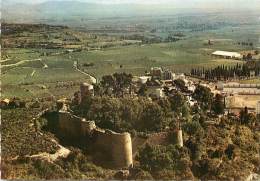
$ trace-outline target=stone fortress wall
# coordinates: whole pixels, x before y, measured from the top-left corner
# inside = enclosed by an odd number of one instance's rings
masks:
[[[126,168],[131,167],[133,163],[132,154],[132,146],[131,135],[128,133],[116,133],[112,131],[108,130],[104,130],[97,127],[96,126],[94,121],[86,121],[85,119],[75,116],[70,113],[60,109],[59,114],[58,125],[58,129],[59,133],[66,137],[67,136],[75,138],[86,138],[92,136],[93,138],[93,147],[101,151],[109,158],[111,158],[112,163],[114,167],[119,168]]]
[[[132,141],[130,133],[118,133],[108,130],[101,129],[96,126],[94,121],[87,121],[83,118],[78,117],[64,110],[60,110],[58,113],[59,117],[58,122],[58,131],[62,136],[67,137],[74,138],[74,140],[80,140],[85,139],[85,143],[87,143],[87,139],[91,137],[91,147],[105,154],[105,157],[112,162],[113,167],[118,168],[130,168],[133,164],[133,155],[135,155],[138,149],[148,143],[152,145],[160,145],[168,144],[168,140],[169,134],[171,134],[171,138],[175,138],[171,142],[180,146],[183,147],[183,143],[182,130],[177,130],[170,132],[151,134],[147,139],[136,138]]]
[[[95,136],[95,146],[100,149],[106,151],[111,157],[112,162],[113,162],[116,167],[123,168],[131,166],[133,164],[132,153],[132,144],[131,135],[128,133],[123,133],[121,134],[108,130],[103,131],[99,130],[95,130],[94,134]]]
[[[59,111],[58,128],[59,132],[65,135],[65,136],[68,135],[73,138],[82,137],[88,136],[96,127],[94,122],[92,121],[86,121],[85,119],[75,116],[68,112],[63,111]]]
[[[168,141],[168,133],[161,136],[156,134],[152,134],[146,139],[135,138],[132,143],[131,136],[129,133],[118,133],[108,130],[101,129],[96,126],[94,121],[86,121],[85,119],[78,117],[67,111],[68,109],[65,100],[61,100],[57,102],[58,114],[58,133],[64,137],[74,138],[74,140],[78,140],[80,143],[83,139],[83,143],[87,143],[90,137],[91,142],[87,144],[90,144],[95,150],[99,150],[106,155],[107,159],[111,160],[114,167],[121,168],[127,168],[133,166],[133,155],[135,155],[139,147],[143,146],[147,143],[154,145],[162,144]],[[86,98],[94,95],[93,86],[87,83],[82,83],[80,86],[79,98],[78,103],[80,104]],[[183,145],[182,130],[175,130],[172,135],[175,139],[174,138],[174,143],[182,147]]]

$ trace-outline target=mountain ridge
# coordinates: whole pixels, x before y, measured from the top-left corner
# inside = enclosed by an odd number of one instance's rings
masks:
[[[75,18],[93,18],[97,19],[101,18],[122,17],[133,17],[152,16],[171,15],[175,15],[179,13],[186,13],[190,14],[195,13],[226,11],[226,12],[239,11],[243,11],[251,13],[260,12],[256,6],[251,9],[243,8],[245,9],[237,9],[233,7],[225,9],[216,7],[217,8],[207,7],[207,4],[203,5],[204,6],[197,5],[194,2],[189,4],[192,0],[187,0],[187,3],[180,3],[168,5],[144,4],[142,5],[134,3],[111,4],[107,4],[89,1],[88,2],[76,1],[62,1],[54,0],[50,1],[40,2],[41,0],[36,1],[41,3],[35,3],[31,4],[28,2],[19,2],[19,0],[7,0],[2,3],[2,19],[8,22],[29,23],[33,23],[37,22],[41,23],[58,22],[58,23],[62,20],[66,21]],[[220,0],[213,0],[216,1]]]

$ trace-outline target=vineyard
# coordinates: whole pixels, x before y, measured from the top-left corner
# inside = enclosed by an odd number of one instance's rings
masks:
[[[48,133],[43,134],[39,134],[39,132],[36,132],[33,122],[33,117],[37,115],[40,111],[36,109],[30,109],[23,108],[25,109],[2,110],[2,123],[1,127],[2,141],[2,155],[4,159],[19,156],[31,155],[36,154],[40,152],[44,152],[53,153],[57,150],[58,146],[49,140],[52,138],[52,135]]]
[[[95,178],[104,178],[111,177],[114,173],[114,171],[103,169],[93,164],[91,157],[87,156],[80,150],[70,147],[71,152],[67,159],[59,159],[53,163],[42,159],[25,157],[25,156],[34,155],[45,152],[52,154],[56,152],[59,148],[51,139],[55,139],[53,135],[48,132],[40,131],[40,127],[44,125],[44,119],[37,119],[38,130],[34,125],[34,121],[33,120],[41,110],[37,109],[29,109],[25,108],[23,109],[16,109],[2,110],[2,122],[1,126],[2,140],[2,169],[1,167],[2,174],[2,178],[9,179],[40,179],[38,178],[47,179],[70,178],[94,179]]]

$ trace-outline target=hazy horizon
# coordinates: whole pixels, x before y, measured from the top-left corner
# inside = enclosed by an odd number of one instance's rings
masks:
[[[188,6],[191,5],[200,5],[204,4],[215,6],[224,5],[224,6],[228,5],[233,7],[235,5],[236,7],[245,5],[248,6],[258,6],[260,9],[260,4],[259,0],[5,0],[5,3],[10,4],[24,3],[27,4],[36,4],[45,2],[54,1],[67,2],[65,1],[74,2],[83,2],[87,3],[104,4],[142,4],[146,5],[159,4],[168,4],[175,5],[184,4]]]
[[[17,22],[61,22],[72,21],[74,22],[80,18],[98,18],[119,17],[156,16],[195,13],[219,13],[223,12],[228,13],[235,12],[244,13],[250,19],[259,19],[260,5],[259,0],[191,0],[26,0],[5,0],[2,4],[2,16],[4,21]]]

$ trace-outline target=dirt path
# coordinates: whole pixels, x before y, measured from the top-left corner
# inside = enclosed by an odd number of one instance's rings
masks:
[[[32,74],[31,72],[31,77],[33,77],[36,71],[37,70],[33,70]]]
[[[74,68],[79,72],[89,77],[90,77],[91,81],[91,83],[96,84],[97,83],[97,79],[89,74],[85,72],[84,72],[77,68],[78,67],[74,65]]]
[[[5,60],[0,60],[0,63],[3,63],[8,61],[12,59],[3,59]]]
[[[55,143],[59,146],[59,150],[55,153],[53,154],[47,153],[45,152],[34,155],[28,156],[25,157],[32,158],[37,158],[45,160],[49,162],[53,162],[57,160],[59,158],[65,158],[70,154],[70,150],[64,147],[57,142],[57,141],[52,139],[51,141]]]
[[[43,60],[39,58],[39,59],[25,60],[20,61],[14,64],[2,65],[1,66],[2,68],[7,67],[15,67],[23,64],[28,62],[39,61],[43,64],[43,67],[41,68],[48,68],[48,65],[42,61]]]
[[[42,69],[43,67],[43,69],[48,68],[48,65],[41,60],[40,61],[43,65]]]
[[[15,67],[22,64],[29,62],[38,61],[43,61],[40,59],[34,59],[30,60],[23,60],[14,64],[2,65],[2,68],[9,67]]]

